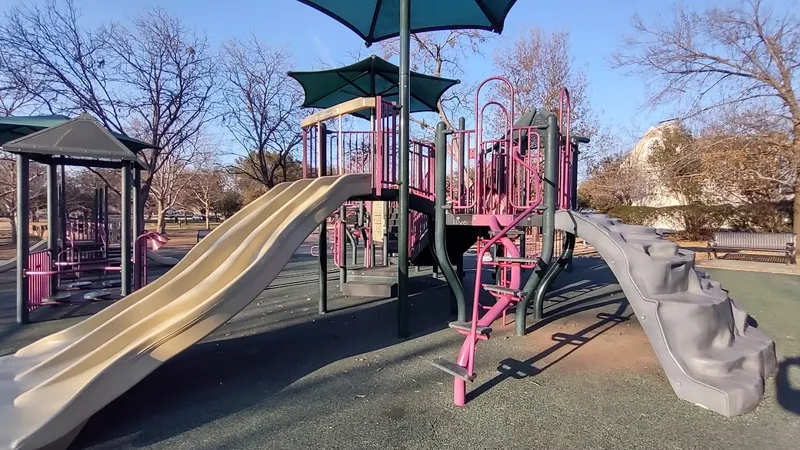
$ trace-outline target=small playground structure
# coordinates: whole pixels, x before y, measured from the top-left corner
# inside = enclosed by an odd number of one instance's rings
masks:
[[[4,150],[17,155],[18,177],[18,203],[21,211],[28,211],[28,167],[30,159],[46,166],[47,184],[47,239],[45,245],[29,249],[29,217],[25,214],[20,216],[18,230],[17,273],[17,322],[27,323],[31,312],[43,307],[118,299],[147,283],[147,246],[158,248],[166,242],[164,237],[144,230],[141,210],[136,211],[130,204],[139,204],[141,171],[147,168],[136,153],[148,147],[146,143],[110,133],[92,117],[85,115],[71,120],[62,116],[3,118],[0,124],[5,136],[20,136],[3,143]],[[91,210],[85,215],[71,215],[68,206],[66,166],[102,167],[120,169],[122,173],[122,212],[115,217],[110,214],[108,186],[95,187]]]
[[[463,118],[455,130],[438,123],[434,142],[415,142],[409,138],[408,34],[412,28],[408,0],[401,2],[401,65],[398,79],[381,91],[348,78],[331,89],[351,96],[302,120],[303,179],[274,187],[209,233],[169,272],[82,322],[36,342],[0,360],[0,405],[5,415],[0,427],[0,446],[16,449],[66,448],[91,415],[139,382],[156,368],[224,324],[261,294],[312,232],[319,229],[320,313],[327,312],[328,222],[332,222],[334,261],[346,278],[347,250],[358,235],[364,243],[364,269],[378,269],[373,243],[381,233],[383,264],[389,261],[391,220],[396,220],[398,334],[408,336],[408,274],[409,266],[437,264],[452,290],[455,319],[447,325],[465,338],[458,354],[434,360],[433,365],[454,378],[454,404],[465,405],[467,383],[474,380],[477,344],[490,338],[497,318],[513,314],[517,335],[525,335],[528,316],[542,320],[549,287],[572,258],[576,236],[585,239],[607,261],[644,330],[677,396],[729,417],[753,410],[762,398],[765,378],[775,372],[775,343],[754,327],[747,313],[720,286],[694,267],[694,255],[657,235],[653,228],[627,225],[603,215],[585,214],[575,209],[578,155],[584,139],[570,133],[570,94],[564,89],[557,111],[535,110],[519,116],[515,110],[513,85],[499,76],[486,80],[477,88],[471,129]],[[463,285],[463,253],[477,245],[477,274],[470,292]],[[489,83],[498,83],[511,93],[508,104],[482,95]],[[345,129],[345,116],[370,117],[369,129]],[[390,36],[376,9],[368,36]],[[507,9],[482,28],[498,30],[513,1],[495,3]],[[129,212],[123,208],[123,249],[131,239],[126,233]],[[480,275],[486,266],[495,273],[494,283],[484,283]],[[376,220],[382,208],[383,231],[376,233]],[[557,233],[563,235],[560,254],[555,253]],[[481,305],[482,291],[495,300]],[[427,15],[417,27],[430,30]],[[441,2],[414,3],[436,9]],[[133,259],[122,250],[122,266]],[[20,152],[17,161],[27,165],[25,152]],[[20,284],[26,282],[24,270],[19,272]],[[123,184],[132,172],[123,171]],[[344,9],[350,2],[337,2]]]

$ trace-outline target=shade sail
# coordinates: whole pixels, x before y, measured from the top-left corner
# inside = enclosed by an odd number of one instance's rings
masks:
[[[517,0],[410,0],[411,9],[411,33],[451,29],[481,29],[500,33],[509,12]],[[399,22],[400,0],[297,0],[318,10],[340,22],[359,35],[368,45],[389,38],[399,36]]]
[[[399,67],[379,57],[373,55],[352,65],[326,70],[301,72],[297,71],[289,72],[289,75],[300,83],[305,93],[304,107],[328,108],[355,98],[380,96],[389,101],[398,101],[398,93]],[[442,78],[411,71],[411,103],[410,112],[436,112],[439,99],[451,87],[459,83],[459,80]],[[355,114],[366,118],[367,111],[363,111]]]
[[[71,119],[69,117],[61,115],[42,115],[40,116],[16,116],[0,117],[0,145],[44,129],[59,125]],[[145,149],[154,147],[151,144],[131,138],[119,133],[109,132],[131,151],[137,153]]]
[[[145,164],[140,160],[135,152],[130,149],[94,118],[86,113],[73,119],[63,121],[53,126],[45,128],[4,143],[3,150],[13,153],[27,154],[38,160],[50,158],[53,162],[69,164],[80,163],[90,166],[94,163],[100,164],[111,163],[133,162],[138,164],[141,168],[146,168]]]

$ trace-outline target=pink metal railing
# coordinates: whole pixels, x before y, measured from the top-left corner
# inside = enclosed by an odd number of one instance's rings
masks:
[[[542,200],[542,186],[541,137],[536,127],[513,127],[514,109],[513,101],[508,107],[496,101],[481,102],[480,90],[491,81],[503,83],[513,99],[514,93],[513,87],[507,79],[493,76],[479,85],[476,95],[475,130],[456,130],[449,137],[447,161],[448,173],[447,187],[448,199],[454,214],[504,215],[506,221],[529,207],[539,205]],[[398,153],[397,112],[394,104],[379,99],[370,131],[353,131],[337,130],[327,131],[325,139],[327,169],[324,175],[334,175],[348,173],[372,173],[376,196],[381,196],[381,190],[398,188],[399,157]],[[409,152],[409,190],[413,194],[430,200],[434,199],[434,148],[431,143],[411,141]],[[319,165],[320,124],[303,129],[303,177],[316,177]],[[564,191],[571,182],[567,163],[560,170],[564,173],[559,184],[559,204],[566,202],[569,193]],[[487,111],[498,111],[493,117],[504,131],[503,135],[490,139],[485,136],[489,134]],[[568,127],[568,93],[563,108]],[[464,161],[460,161],[462,141],[465,148]]]
[[[559,186],[558,205],[562,210],[570,208],[571,190],[573,183],[573,176],[572,165],[577,163],[577,161],[572,161],[573,157],[570,140],[571,116],[571,104],[569,92],[566,88],[562,88],[560,96],[559,119],[559,128],[564,134],[564,138],[559,144],[560,158],[559,173]]]
[[[378,98],[372,130],[366,131],[326,130],[326,172],[322,175],[337,175],[349,173],[372,173],[376,194],[380,195],[382,189],[396,189],[398,185],[399,160],[397,128],[398,124],[397,112],[393,103],[386,102]],[[411,141],[409,152],[409,188],[411,193],[432,200],[434,187],[433,173],[434,165],[434,144],[427,142]],[[305,128],[302,134],[303,153],[302,157],[304,178],[317,177],[319,163],[320,131],[322,127],[318,125]]]
[[[43,305],[43,299],[51,294],[50,289],[50,277],[55,275],[40,275],[40,273],[45,273],[52,272],[52,259],[49,250],[43,250],[30,253],[28,257],[26,276],[28,279],[28,300],[27,309],[31,311]]]

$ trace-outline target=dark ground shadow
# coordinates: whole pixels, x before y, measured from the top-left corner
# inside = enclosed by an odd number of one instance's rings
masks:
[[[776,376],[776,381],[777,401],[784,409],[797,415],[800,415],[800,386],[793,386],[789,377],[789,370],[793,365],[796,371],[800,371],[800,357],[790,357],[779,363]]]
[[[626,313],[628,305],[627,299],[611,298],[620,294],[622,290],[606,291],[601,294],[570,303],[528,328],[529,333],[537,330],[548,324],[574,314],[611,305],[619,305],[612,314],[602,312],[597,314],[597,322],[573,334],[555,333],[551,336],[554,344],[524,361],[508,358],[500,362],[496,370],[501,373],[467,393],[468,401],[487,392],[502,382],[509,379],[521,379],[538,375],[561,361],[590,341],[621,323],[630,320],[633,316],[632,312]],[[555,360],[542,367],[536,367],[536,363],[567,346],[572,348]]]
[[[99,445],[104,448],[121,446],[130,447],[150,445],[214,421],[254,405],[276,394],[297,380],[335,361],[401,343],[396,336],[396,305],[394,301],[378,304],[373,301],[319,316],[313,321],[248,336],[196,344],[170,360],[116,400],[93,416],[70,448],[77,449]],[[412,304],[410,322],[416,337],[444,329],[450,319],[448,295],[427,297]],[[226,325],[222,332],[240,334],[257,332],[265,328],[259,316]]]

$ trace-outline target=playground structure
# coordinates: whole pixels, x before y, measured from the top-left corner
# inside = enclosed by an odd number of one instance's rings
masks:
[[[267,287],[311,232],[319,226],[320,312],[327,310],[327,219],[338,210],[334,247],[341,265],[346,263],[345,229],[349,201],[361,210],[375,210],[368,202],[397,202],[398,331],[407,335],[408,268],[411,263],[424,264],[424,257],[435,257],[452,290],[458,317],[448,325],[466,339],[456,360],[438,359],[433,364],[454,377],[454,403],[465,404],[467,382],[473,380],[477,342],[490,339],[494,320],[514,308],[516,334],[524,334],[530,304],[535,319],[542,318],[547,289],[569,261],[577,235],[595,247],[617,277],[677,396],[730,417],[755,409],[763,394],[764,379],[775,371],[775,344],[752,325],[748,315],[719,285],[694,268],[694,255],[662,239],[651,228],[626,225],[604,216],[580,213],[574,209],[578,146],[584,140],[570,135],[569,97],[565,90],[558,113],[538,111],[516,118],[512,99],[507,106],[493,100],[481,104],[480,89],[476,96],[474,129],[467,130],[463,120],[455,131],[438,124],[434,145],[409,141],[410,90],[408,80],[409,35],[413,27],[409,0],[400,2],[400,39],[399,102],[395,105],[379,97],[354,99],[313,115],[302,122],[304,180],[278,185],[207,234],[170,272],[82,322],[36,342],[0,360],[0,446],[16,449],[67,448],[89,417],[175,355],[208,335],[246,306]],[[478,245],[478,266],[471,304],[467,302],[458,265],[466,248]],[[367,109],[375,125],[367,132],[328,131],[326,122]],[[499,31],[513,0],[480,8],[488,24],[473,27]],[[536,254],[520,252],[520,228],[540,228],[541,246]],[[364,9],[370,18],[367,42],[393,36],[377,13]],[[483,120],[489,107],[502,117],[497,130],[490,131]],[[423,19],[438,18],[445,2],[415,3],[432,9]],[[495,268],[495,284],[483,283],[480,275],[484,264]],[[122,207],[122,242],[129,242],[126,206]],[[557,229],[565,235],[560,256],[553,253]],[[492,305],[480,305],[479,296],[485,290],[496,300]],[[459,21],[479,8],[473,4],[459,12]],[[422,30],[448,28],[428,21],[418,26]],[[484,254],[491,249],[499,250],[491,262],[484,262]],[[349,2],[326,2],[327,6],[351,8]],[[453,26],[464,29],[474,22],[457,22]],[[19,270],[19,282],[25,288],[24,271]],[[126,189],[122,205],[131,205]],[[122,267],[130,261],[123,249]],[[124,170],[123,185],[132,172]],[[487,82],[507,83],[495,77]],[[22,169],[28,161],[19,155]]]
[[[569,94],[564,90],[561,120],[552,113],[538,111],[513,122],[513,109],[492,101],[481,103],[480,90],[476,96],[475,130],[447,130],[439,123],[434,144],[413,143],[410,203],[420,224],[409,238],[409,254],[422,260],[421,243],[433,253],[454,294],[457,316],[448,326],[466,337],[457,360],[439,359],[432,364],[454,377],[454,403],[465,404],[466,382],[474,380],[476,344],[491,337],[493,323],[504,313],[515,309],[517,334],[524,334],[530,304],[535,319],[541,319],[548,288],[571,257],[576,235],[586,239],[609,262],[678,396],[730,417],[754,409],[762,398],[764,380],[775,368],[774,343],[751,325],[747,314],[714,282],[693,268],[694,255],[663,239],[651,228],[625,225],[606,216],[579,213],[573,209],[579,139],[559,130],[568,126]],[[0,402],[7,420],[0,428],[0,444],[12,448],[38,448],[50,444],[67,445],[90,415],[137,383],[160,364],[199,340],[230,319],[263,291],[313,230],[320,226],[320,270],[327,271],[327,223],[332,215],[339,235],[339,264],[346,262],[344,233],[348,210],[369,211],[372,203],[397,201],[396,107],[376,97],[340,105],[335,112],[323,111],[304,120],[304,180],[278,185],[208,234],[168,273],[80,323],[37,342],[0,361]],[[327,131],[325,122],[371,107],[377,118],[372,132],[355,131],[352,146],[346,130]],[[466,249],[477,243],[477,276],[469,304],[456,266]],[[541,251],[536,254],[522,254],[520,227],[540,227]],[[483,120],[487,107],[499,108],[506,128],[490,139]],[[484,283],[479,274],[487,264],[495,270],[496,284]],[[561,255],[553,255],[556,230],[566,233]],[[481,305],[478,298],[483,290],[495,297],[494,305]],[[482,258],[493,246],[499,250],[491,262]],[[319,299],[322,312],[328,307],[324,288]],[[508,83],[496,76],[486,82]]]
[[[47,224],[42,227],[48,238],[40,245],[29,248],[29,217],[22,214],[18,224],[18,241],[17,258],[3,267],[17,267],[17,322],[28,323],[30,312],[43,307],[117,299],[147,283],[147,256],[152,256],[146,246],[161,247],[166,239],[144,230],[141,208],[130,208],[131,203],[139,204],[140,172],[146,167],[135,153],[149,145],[120,135],[115,136],[87,114],[73,119],[61,116],[4,118],[1,124],[6,135],[21,137],[3,143],[3,149],[16,154],[19,173],[17,182],[20,210],[28,210],[28,164],[31,159],[47,167]],[[122,169],[122,210],[117,217],[109,215],[108,186],[95,187],[91,211],[72,216],[67,204],[66,165]],[[16,261],[26,261],[22,266]],[[136,240],[130,232],[135,231]],[[134,227],[131,231],[131,217]]]

